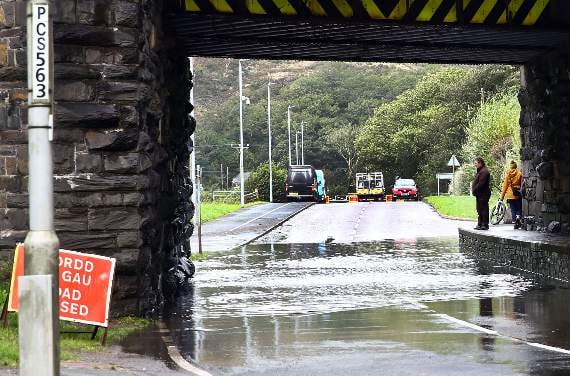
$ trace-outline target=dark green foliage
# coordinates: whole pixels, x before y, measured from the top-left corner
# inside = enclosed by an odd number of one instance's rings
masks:
[[[477,111],[483,96],[491,96],[510,89],[516,84],[516,68],[501,66],[485,66],[483,67],[447,67],[424,76],[413,89],[407,91],[391,102],[381,105],[364,127],[357,140],[357,146],[360,153],[360,169],[384,171],[388,186],[392,184],[396,176],[416,179],[425,193],[437,191],[435,176],[437,172],[452,172],[446,164],[452,154],[459,155],[466,140],[466,133],[470,119]]]
[[[263,163],[256,168],[251,174],[245,183],[246,191],[250,192],[257,190],[259,195],[259,199],[265,201],[269,201],[269,167],[268,163]],[[272,166],[273,184],[273,198],[274,202],[281,202],[285,200],[284,188],[287,176],[287,170],[283,167],[275,164]]]

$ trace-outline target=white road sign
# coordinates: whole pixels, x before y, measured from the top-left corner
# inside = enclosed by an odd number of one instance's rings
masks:
[[[31,66],[32,104],[39,103],[50,103],[50,57],[49,40],[50,36],[49,31],[49,6],[46,4],[34,4],[32,7],[32,23],[31,38],[32,62]]]
[[[460,166],[459,162],[456,157],[455,155],[452,155],[447,165],[449,166],[458,167]]]

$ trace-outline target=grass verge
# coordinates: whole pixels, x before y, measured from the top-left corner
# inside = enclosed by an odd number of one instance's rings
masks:
[[[191,256],[191,260],[199,262],[202,261],[209,259],[211,256],[209,253],[205,252],[201,253],[193,253]]]
[[[101,344],[101,337],[104,331],[100,328],[95,340],[90,340],[91,334],[80,334],[62,333],[60,336],[61,361],[80,359],[80,352],[92,352],[101,351],[105,349]],[[18,366],[18,318],[16,313],[9,313],[8,327],[5,329],[0,326],[0,368],[5,367],[13,368]],[[111,321],[107,339],[107,345],[116,344],[130,334],[150,326],[152,321],[134,317],[123,317]],[[91,331],[94,327],[86,325],[63,321],[60,321],[60,331]],[[4,300],[8,292],[8,283],[2,281],[0,284],[0,305],[4,303]]]
[[[475,197],[465,195],[463,196],[428,196],[423,199],[425,201],[437,210],[437,212],[445,216],[464,219],[477,219],[476,204]],[[493,194],[489,202],[491,207],[498,198],[498,194]]]
[[[232,203],[210,202],[202,202],[201,207],[202,224],[219,218],[223,216],[231,213],[241,208],[240,203]],[[244,206],[246,207],[256,205],[264,203],[260,201],[249,203]]]

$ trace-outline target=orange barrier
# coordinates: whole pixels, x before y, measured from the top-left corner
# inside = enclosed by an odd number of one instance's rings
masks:
[[[393,196],[391,195],[386,195],[386,202],[392,202],[393,200]]]
[[[358,200],[358,196],[356,195],[349,195],[348,198],[349,203],[356,203],[360,200]]]
[[[331,203],[330,202],[330,198],[327,194],[325,197],[325,204]]]

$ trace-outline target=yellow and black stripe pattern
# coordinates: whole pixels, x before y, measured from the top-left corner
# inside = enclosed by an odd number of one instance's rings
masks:
[[[310,16],[340,18],[350,18],[412,22],[447,23],[461,23],[499,25],[533,26],[540,22],[551,2],[557,0],[183,0],[186,12],[251,15],[288,16]]]

